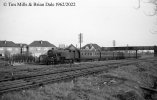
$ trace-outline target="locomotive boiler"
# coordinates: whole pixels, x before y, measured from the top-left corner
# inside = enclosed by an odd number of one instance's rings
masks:
[[[59,64],[68,63],[72,63],[76,60],[78,59],[78,55],[75,51],[67,50],[60,49],[59,51],[59,49],[57,50],[51,49],[50,51],[49,49],[46,55],[41,55],[40,58],[40,63],[43,63],[48,65],[51,64]]]

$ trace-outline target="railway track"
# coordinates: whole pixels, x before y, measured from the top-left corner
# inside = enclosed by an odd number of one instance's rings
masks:
[[[32,77],[41,76],[47,74],[51,74],[63,72],[71,70],[72,72],[72,70],[76,70],[93,67],[99,66],[103,65],[101,66],[106,65],[104,66],[113,64],[117,64],[120,62],[112,62],[114,63],[109,62],[111,63],[99,64],[83,64],[79,65],[81,64],[75,64],[71,66],[73,67],[67,67],[70,65],[66,66],[68,65],[62,65],[62,67],[55,68],[55,69],[51,66],[47,68],[33,69],[17,70],[10,71],[10,70],[6,72],[2,72],[0,73],[1,75],[0,82],[4,81],[13,80],[25,78]],[[125,62],[124,60],[123,62]]]
[[[31,72],[26,74],[20,75],[17,74],[13,75],[7,77],[9,78],[2,78],[0,81],[0,94],[7,92],[18,90],[29,88],[37,86],[39,86],[53,82],[66,79],[77,77],[89,74],[96,73],[101,71],[105,71],[109,70],[113,68],[118,68],[116,67],[123,66],[133,64],[135,64],[139,62],[139,61],[143,61],[146,62],[146,61],[150,62],[154,62],[154,59],[141,59],[137,60],[126,60],[119,62],[113,62],[102,64],[84,64],[78,65],[80,64],[72,65],[75,67],[70,67],[62,69],[62,68],[57,69],[55,70],[51,68],[47,69],[49,70],[43,69]]]

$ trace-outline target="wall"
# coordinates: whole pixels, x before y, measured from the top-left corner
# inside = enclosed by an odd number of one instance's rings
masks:
[[[43,54],[46,54],[48,50],[52,49],[54,47],[29,47],[29,52],[33,54],[31,55],[38,57]]]
[[[6,52],[10,54],[11,55],[20,53],[21,50],[20,47],[0,47],[0,55],[1,53],[3,57],[4,56]]]

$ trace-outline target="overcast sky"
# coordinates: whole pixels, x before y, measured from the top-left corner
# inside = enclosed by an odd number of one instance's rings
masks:
[[[143,3],[140,9],[135,9],[139,4],[134,0],[0,0],[0,40],[4,40],[13,41],[16,43],[25,43],[29,44],[35,40],[44,40],[48,41],[57,46],[60,44],[64,44],[68,45],[71,44],[78,45],[78,34],[83,32],[83,45],[90,43],[96,43],[101,46],[112,46],[112,41],[115,40],[116,42],[116,46],[125,46],[128,44],[131,46],[144,46],[151,45],[149,46],[157,45],[157,34],[152,34],[150,31],[157,29],[156,23],[157,23],[155,16],[147,16],[146,14],[152,11],[151,5]],[[2,5],[6,1],[18,2],[22,1],[29,2],[27,1],[42,2],[54,2],[52,3],[59,2],[76,2],[76,7],[17,7],[6,7]]]

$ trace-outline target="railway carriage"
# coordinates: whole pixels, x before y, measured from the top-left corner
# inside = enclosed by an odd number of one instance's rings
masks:
[[[100,51],[96,50],[81,50],[80,53],[80,58],[82,61],[91,60],[99,60],[100,58]]]
[[[126,51],[121,51],[123,54],[125,59],[126,58],[136,58],[136,51],[134,50],[124,50]],[[141,54],[137,53],[137,57],[140,57],[140,55]]]
[[[122,52],[124,53],[124,57],[127,58],[131,58],[136,56],[136,53],[133,51],[127,51],[129,50]]]
[[[101,60],[106,60],[115,58],[114,57],[114,52],[112,51],[101,51]]]

